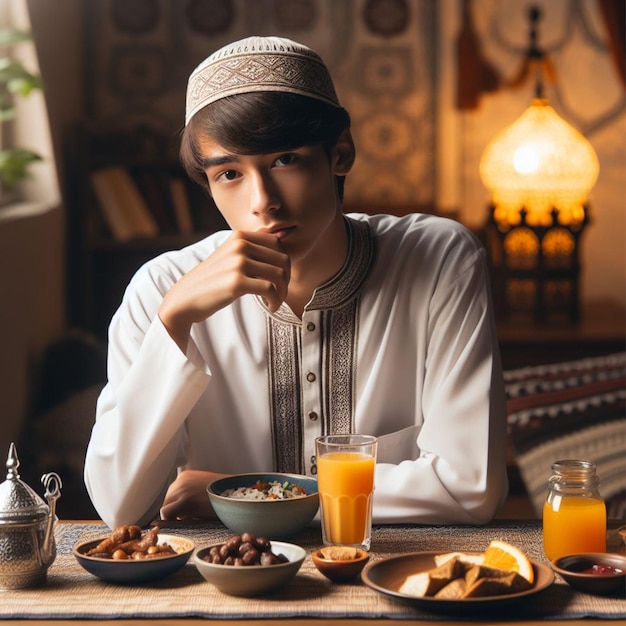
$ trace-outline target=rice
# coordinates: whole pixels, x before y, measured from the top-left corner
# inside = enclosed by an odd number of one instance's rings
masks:
[[[301,486],[297,484],[286,482],[282,483],[278,481],[266,482],[259,481],[251,487],[243,487],[227,489],[220,494],[223,496],[237,499],[256,500],[282,500],[300,497],[308,495],[305,489]]]

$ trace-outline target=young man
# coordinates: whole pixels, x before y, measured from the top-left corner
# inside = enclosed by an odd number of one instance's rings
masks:
[[[143,266],[132,280],[111,323],[107,383],[98,402],[96,421],[86,456],[85,481],[97,511],[109,526],[150,522],[159,512],[164,519],[211,516],[205,486],[218,475],[257,471],[316,473],[314,439],[325,433],[354,431],[379,437],[374,503],[374,522],[483,523],[491,519],[506,495],[505,447],[506,427],[505,404],[484,252],[471,233],[454,221],[418,214],[401,218],[342,213],[342,183],[355,158],[348,113],[340,106],[329,73],[317,54],[290,39],[253,37],[228,45],[205,60],[190,76],[181,159],[189,174],[208,190],[232,230],[220,232],[182,250],[166,253]]]

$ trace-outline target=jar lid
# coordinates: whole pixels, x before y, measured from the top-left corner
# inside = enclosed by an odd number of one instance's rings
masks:
[[[34,490],[21,480],[18,473],[19,461],[14,443],[11,442],[6,463],[7,471],[6,480],[0,484],[0,524],[21,523],[31,521],[35,522],[47,516],[49,510],[47,504]]]

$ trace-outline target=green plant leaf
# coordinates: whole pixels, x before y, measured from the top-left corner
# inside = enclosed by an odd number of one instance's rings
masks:
[[[41,84],[40,78],[30,72],[19,62],[5,58],[0,58],[0,82],[9,85],[13,81],[27,81],[31,83],[35,86]]]
[[[10,96],[6,95],[0,90],[0,122],[8,121],[15,118],[15,106],[13,100]]]
[[[0,46],[11,46],[21,42],[28,41],[32,40],[32,35],[27,31],[20,30],[7,28],[8,29],[0,29]]]
[[[32,163],[43,160],[40,155],[30,150],[21,148],[13,148],[0,151],[0,184],[7,189],[12,189],[20,182],[28,177],[28,168]]]
[[[13,46],[18,43],[33,40],[30,32],[13,29],[0,29],[0,48],[4,54],[0,54],[0,123],[15,119],[16,111],[14,96],[29,96],[34,90],[43,88],[41,78],[27,70],[22,63],[12,58],[10,53]],[[43,160],[40,155],[30,150],[16,147],[0,150],[0,185],[6,189],[12,189],[20,182],[29,176],[28,168],[35,162]]]
[[[41,81],[36,77],[32,75],[28,75],[24,75],[10,80],[7,84],[7,88],[11,93],[23,96],[27,96],[34,90],[41,88]]]

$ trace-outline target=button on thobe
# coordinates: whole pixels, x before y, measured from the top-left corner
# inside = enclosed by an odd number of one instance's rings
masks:
[[[320,418],[322,414],[322,391],[321,386],[323,379],[321,373],[321,365],[322,361],[320,335],[319,331],[321,316],[321,311],[305,311],[302,318],[302,388],[302,396],[304,420],[303,428],[304,436],[304,456],[307,474],[316,472],[315,463],[315,438],[321,435],[322,422]]]

